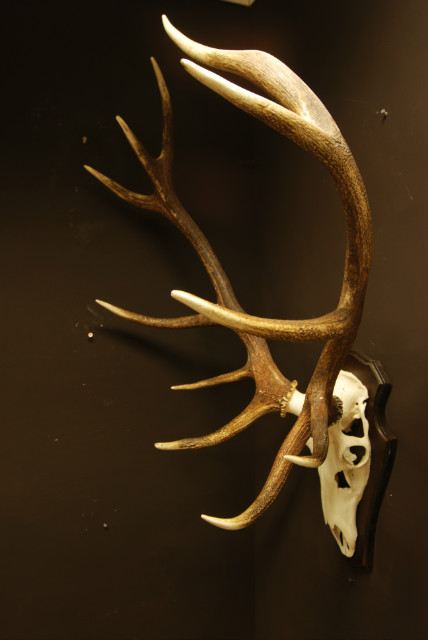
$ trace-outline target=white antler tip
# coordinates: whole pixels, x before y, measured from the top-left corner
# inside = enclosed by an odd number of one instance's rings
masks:
[[[184,291],[178,290],[174,290],[170,292],[172,298],[189,306],[195,307],[195,305],[198,309],[206,304],[210,305],[210,303],[199,297],[193,294]]]
[[[307,468],[318,468],[324,462],[321,459],[308,456],[306,456],[284,455],[284,459],[297,465]]]
[[[99,172],[89,165],[84,164],[83,166],[86,171],[92,175],[97,178],[102,175]]]
[[[197,65],[193,62],[192,61],[187,59],[188,58],[183,58],[179,61],[186,70],[189,68],[195,67],[199,67],[199,65]]]
[[[179,448],[176,443],[177,442],[171,441],[173,442],[158,442],[154,443],[155,448],[159,450],[175,450]]]
[[[163,14],[161,18],[163,26],[166,32],[173,41],[174,41],[174,34],[177,38],[177,35],[183,37],[181,33],[174,27],[165,14]]]
[[[108,310],[114,312],[112,313],[116,313],[118,308],[115,306],[109,303],[99,299],[95,299],[95,302],[99,305]]]
[[[169,388],[174,391],[179,390],[190,390],[194,388],[198,383],[191,383],[189,384],[174,385]]]
[[[233,530],[237,528],[233,520],[234,519],[225,519],[209,516],[201,513],[201,518],[208,523],[220,528],[227,530]]]
[[[199,299],[195,296],[189,293],[179,290],[175,290],[171,291],[171,297],[176,300],[180,302],[188,305],[190,300],[191,301],[197,300]]]
[[[129,129],[126,123],[123,118],[119,115],[116,115],[115,118],[116,121],[122,129],[123,130]]]

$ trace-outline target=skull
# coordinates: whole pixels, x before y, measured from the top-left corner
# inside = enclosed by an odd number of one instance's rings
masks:
[[[368,397],[368,390],[352,373],[341,370],[334,389],[334,395],[340,398],[343,406],[342,418],[329,427],[329,448],[327,457],[318,470],[320,478],[322,505],[325,521],[330,528],[343,554],[350,557],[354,554],[357,536],[356,518],[357,508],[367,484],[370,470],[371,447],[369,437],[369,424],[365,415],[365,408]],[[307,444],[311,447],[311,441]]]

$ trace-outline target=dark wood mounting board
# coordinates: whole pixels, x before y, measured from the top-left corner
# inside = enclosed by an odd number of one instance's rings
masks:
[[[371,466],[369,480],[357,511],[357,522],[358,536],[354,556],[349,560],[353,565],[371,570],[373,563],[375,535],[377,521],[382,501],[392,469],[397,448],[397,438],[388,431],[385,415],[385,407],[392,388],[391,382],[379,361],[374,360],[359,352],[350,352],[345,364],[344,369],[354,374],[367,387],[369,394],[369,399],[365,413],[369,423],[369,432],[371,444]]]

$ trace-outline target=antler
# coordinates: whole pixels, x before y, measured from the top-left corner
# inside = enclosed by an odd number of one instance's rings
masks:
[[[154,192],[149,196],[132,192],[87,165],[87,170],[122,199],[141,208],[159,212],[172,222],[188,239],[198,254],[212,282],[216,295],[216,305],[184,292],[173,291],[171,295],[196,311],[195,315],[166,319],[140,315],[99,300],[97,302],[115,314],[147,326],[178,328],[219,324],[232,328],[244,343],[248,354],[246,364],[236,371],[191,384],[177,386],[172,389],[195,389],[239,380],[247,376],[254,380],[255,392],[252,400],[242,413],[222,428],[206,436],[156,444],[159,449],[199,448],[220,443],[232,437],[266,413],[279,412],[282,418],[288,411],[298,416],[294,426],[284,441],[263,489],[252,505],[238,517],[222,519],[202,515],[205,520],[223,528],[238,529],[248,526],[270,506],[282,487],[294,463],[315,468],[324,462],[328,447],[328,424],[337,420],[340,414],[340,403],[333,395],[334,383],[355,336],[361,314],[370,261],[370,216],[364,187],[353,158],[336,125],[323,105],[305,84],[283,64],[268,54],[256,51],[222,51],[202,46],[190,40],[174,28],[164,15],[163,20],[166,31],[179,47],[200,62],[244,76],[273,98],[275,102],[243,89],[189,61],[181,61],[186,69],[199,80],[241,108],[267,123],[313,154],[325,164],[334,178],[344,205],[348,231],[348,244],[343,287],[337,310],[316,319],[289,321],[258,318],[245,314],[238,302],[228,279],[206,238],[181,204],[174,190],[172,179],[172,112],[169,94],[164,79],[154,59],[152,61],[162,100],[163,126],[161,154],[153,159],[122,119],[117,120],[135,153],[153,182]],[[297,382],[288,380],[278,369],[271,356],[265,338],[271,338],[292,341],[327,340],[305,395],[296,390]],[[310,436],[314,439],[313,455],[298,457]]]

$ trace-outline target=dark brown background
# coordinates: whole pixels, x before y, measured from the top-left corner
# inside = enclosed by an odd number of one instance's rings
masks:
[[[2,586],[0,625],[1,640],[120,639],[222,640],[426,638],[426,421],[423,407],[426,396],[427,117],[428,91],[426,80],[428,5],[421,0],[361,2],[257,0],[251,9],[213,0],[107,2],[11,2],[2,4],[2,62],[1,311],[0,572]],[[161,12],[190,36],[212,46],[265,49],[284,61],[306,81],[328,106],[353,150],[366,182],[374,216],[374,265],[357,347],[382,361],[395,384],[387,412],[400,447],[379,519],[374,570],[369,574],[354,570],[340,554],[322,520],[317,473],[296,469],[274,506],[256,526],[237,534],[217,530],[198,519],[201,512],[227,517],[241,512],[259,491],[287,426],[276,417],[262,420],[239,438],[213,450],[175,453],[155,451],[153,442],[213,431],[240,411],[252,393],[250,383],[186,394],[170,392],[170,386],[240,367],[244,356],[240,342],[226,330],[212,328],[170,333],[130,326],[94,305],[97,296],[131,309],[160,316],[181,314],[182,308],[168,297],[174,287],[212,298],[210,283],[187,244],[169,224],[149,213],[136,213],[109,194],[81,169],[87,162],[134,189],[149,192],[150,187],[113,118],[119,112],[155,154],[160,146],[160,104],[148,56],[155,55],[166,75],[175,109],[177,191],[219,254],[245,309],[269,317],[303,317],[323,313],[335,306],[343,272],[344,224],[337,198],[326,172],[302,151],[197,84],[179,65],[180,54],[161,29]],[[320,346],[272,344],[281,368],[304,389]],[[378,113],[383,107],[390,114],[384,123]]]

